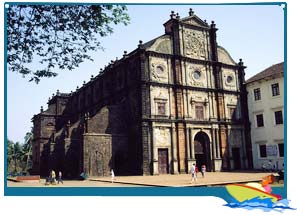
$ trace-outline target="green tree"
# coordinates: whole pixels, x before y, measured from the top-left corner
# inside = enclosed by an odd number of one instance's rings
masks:
[[[22,171],[22,172],[26,172],[31,168],[30,164],[32,161],[32,142],[33,136],[32,132],[27,132],[25,137],[24,140],[25,140],[23,144],[21,144],[18,142],[14,143],[14,142],[8,139],[7,142],[7,160],[8,172],[14,172],[16,173]]]
[[[107,36],[113,32],[113,25],[122,24],[127,25],[130,19],[125,5],[113,5],[109,4],[103,5],[65,5],[61,4],[57,5],[30,5],[16,4],[10,6],[7,11],[7,61],[9,70],[19,73],[30,78],[29,80],[38,83],[42,77],[53,77],[58,75],[52,70],[55,68],[72,70],[86,59],[93,60],[89,54],[89,51],[95,51],[103,48],[98,38]],[[37,61],[44,67],[35,71],[30,68],[30,64],[35,58],[39,60]]]
[[[13,167],[13,172],[17,173],[20,169],[20,160],[22,156],[22,147],[20,143],[18,142],[17,142],[12,145],[11,157],[14,165],[13,164],[14,169]]]
[[[13,146],[14,148],[14,142],[10,140],[7,140],[7,160],[8,170],[10,173],[10,167],[13,160],[13,155],[14,151]]]
[[[31,168],[30,163],[32,163],[32,145],[33,133],[31,132],[27,132],[25,137],[24,139],[25,141],[23,145],[22,146],[22,153],[21,157],[22,169],[25,173],[26,172]]]

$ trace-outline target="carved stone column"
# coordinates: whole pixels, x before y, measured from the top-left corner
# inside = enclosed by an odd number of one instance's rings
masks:
[[[171,145],[172,151],[171,149],[172,153],[172,173],[174,174],[178,174],[178,168],[177,151],[178,151],[177,148],[176,133],[176,129],[174,124],[172,124],[171,127],[170,131],[171,133]]]
[[[194,145],[194,141],[192,139],[192,134],[193,132],[191,128],[189,128],[189,130],[188,137],[191,149],[191,154],[190,158],[194,160],[195,160],[195,154]]]
[[[159,174],[158,161],[158,152],[156,146],[155,147],[156,143],[155,144],[156,137],[154,133],[155,131],[155,124],[153,121],[151,129],[151,135],[150,148],[151,148],[152,170],[153,175],[157,175]]]
[[[184,125],[182,123],[178,123],[177,126],[177,139],[178,149],[179,161],[179,165],[180,173],[185,173],[187,168],[186,165],[185,160],[186,162],[186,151],[185,136]]]
[[[225,169],[229,169],[229,159],[228,161],[229,157],[228,149],[227,134],[227,130],[224,125],[223,125],[219,127],[219,134],[221,145],[222,161],[222,168]]]
[[[147,122],[142,122],[142,141],[143,159],[143,174],[145,175],[149,175],[151,171],[150,172],[151,156],[151,148],[153,148],[151,145],[150,137],[149,126]]]
[[[194,141],[192,141],[192,130],[193,129],[189,128],[186,130],[188,131],[186,136],[187,138],[188,153],[187,166],[187,171],[189,172],[192,166],[192,164],[196,162],[195,157],[194,145]]]

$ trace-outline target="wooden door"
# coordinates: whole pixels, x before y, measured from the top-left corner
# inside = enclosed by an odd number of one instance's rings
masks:
[[[158,166],[159,174],[168,174],[168,149],[158,149]]]

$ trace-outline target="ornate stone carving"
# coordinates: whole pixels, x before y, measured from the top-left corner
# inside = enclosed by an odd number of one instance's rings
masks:
[[[151,64],[151,72],[153,80],[160,82],[165,82],[169,79],[167,78],[168,76],[168,72],[167,67],[165,63],[160,61],[153,61]]]
[[[227,76],[226,74],[225,80],[225,84],[228,86],[234,86],[235,82],[235,78],[233,74],[228,74]]]
[[[184,32],[185,48],[185,54],[186,56],[198,59],[205,59],[206,57],[205,43],[205,39],[203,33],[198,31],[189,30],[185,30]]]
[[[166,100],[167,102],[168,98],[168,97],[165,96],[163,92],[162,94],[161,90],[160,92],[157,92],[158,94],[157,93],[154,99],[155,100]]]
[[[188,66],[188,83],[193,86],[201,87],[205,87],[205,83],[206,77],[205,71],[203,67],[200,67],[196,65],[192,65]]]
[[[236,88],[236,77],[235,73],[231,70],[225,70],[223,73],[224,77],[223,78],[225,87],[226,87],[231,90],[235,90]]]
[[[169,139],[170,141],[170,136],[169,129],[163,128],[159,127],[161,128],[155,128],[154,131],[156,143],[156,145],[161,146],[163,145],[164,146],[169,144],[170,143]]]
[[[151,87],[151,96],[152,100],[151,107],[152,115],[160,115],[158,108],[158,103],[163,103],[164,105],[164,111],[161,115],[166,116],[168,116],[169,112],[169,107],[168,100],[169,98],[168,89],[164,88],[157,87],[153,87],[152,89]]]
[[[236,96],[232,95],[228,95],[227,97],[226,95],[226,99],[227,105],[236,106],[238,103],[238,98]]]
[[[190,103],[191,101],[191,104],[202,102],[204,101],[202,97],[201,96],[193,95],[191,98]]]
[[[204,27],[203,25],[196,20],[194,19],[190,19],[185,21],[184,22],[191,25],[199,26],[203,26]]]

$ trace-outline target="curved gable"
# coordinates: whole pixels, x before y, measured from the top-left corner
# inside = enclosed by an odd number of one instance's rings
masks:
[[[172,46],[171,37],[168,35],[164,35],[154,40],[152,44],[148,47],[145,49],[148,51],[152,51],[160,53],[168,54],[172,54]]]
[[[235,61],[234,61],[230,55],[223,47],[219,46],[218,46],[217,50],[218,54],[218,61],[223,63],[226,64],[233,65],[237,65]]]

